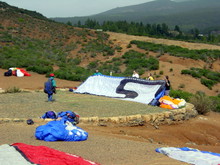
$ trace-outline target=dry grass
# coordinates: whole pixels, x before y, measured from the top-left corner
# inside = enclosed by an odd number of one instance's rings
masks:
[[[42,116],[46,111],[53,110],[59,112],[69,110],[76,112],[82,117],[92,117],[94,116],[103,117],[122,116],[139,114],[156,113],[161,112],[166,110],[157,107],[149,106],[144,104],[133,102],[98,96],[89,95],[75,94],[71,92],[66,91],[58,91],[58,93],[53,97],[57,100],[54,103],[46,102],[48,96],[42,92],[16,93],[12,94],[9,93],[5,94],[0,94],[1,105],[0,109],[0,113],[1,117],[16,118],[36,118]]]

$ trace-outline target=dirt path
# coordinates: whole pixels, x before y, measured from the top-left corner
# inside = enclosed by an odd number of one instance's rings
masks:
[[[81,142],[47,142],[35,140],[34,133],[36,126],[32,126],[20,124],[13,124],[15,125],[7,124],[1,124],[0,131],[1,129],[1,144],[9,144],[19,142],[37,146],[41,145],[46,146],[62,151],[82,156],[84,158],[89,160],[94,161],[103,165],[144,165],[148,164],[155,165],[184,165],[185,163],[180,162],[176,160],[171,159],[161,154],[155,152],[156,147],[162,147],[162,145],[152,144],[146,141],[141,141],[125,139],[122,137],[109,135],[93,129],[92,127],[88,127],[84,125],[78,125],[88,131],[89,135],[88,140]]]
[[[165,39],[161,39],[153,38],[145,36],[138,36],[123,34],[121,33],[107,32],[110,36],[110,39],[119,42],[117,43],[123,47],[123,45],[127,46],[130,42],[130,41],[134,40],[138,40],[142,41],[151,42],[157,44],[173,45],[180,46],[184,48],[193,49],[207,49],[211,50],[215,49],[220,50],[220,46],[207,44],[197,43],[190,43],[188,42]]]
[[[36,140],[34,136],[36,127],[43,124],[37,122],[33,125],[28,125],[24,123],[8,123],[0,124],[0,129],[1,133],[0,138],[0,144],[11,144],[17,142],[40,146],[39,145],[47,146],[62,151],[78,155],[89,160],[97,162],[104,165],[147,165],[145,164],[154,165],[183,165],[188,164],[170,158],[155,152],[155,149],[159,147],[190,147],[202,150],[216,152],[220,153],[219,135],[220,135],[219,131],[220,127],[219,120],[220,114],[211,113],[209,116],[200,116],[196,118],[178,125],[162,126],[157,129],[149,125],[142,127],[101,127],[82,124],[77,125],[89,133],[89,137],[88,140],[80,142],[48,142]]]

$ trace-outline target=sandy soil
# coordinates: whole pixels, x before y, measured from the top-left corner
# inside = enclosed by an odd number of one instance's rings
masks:
[[[81,142],[47,142],[36,140],[34,136],[35,128],[43,123],[36,123],[30,126],[25,123],[0,123],[0,144],[11,144],[16,142],[20,142],[33,145],[43,145],[66,152],[78,155],[90,160],[106,165],[144,165],[148,164],[153,165],[183,165],[187,163],[177,161],[155,152],[156,148],[165,146],[176,147],[190,147],[202,150],[220,153],[220,114],[214,113],[213,112],[205,116],[200,116],[178,124],[161,126],[157,129],[151,125],[147,125],[140,127],[104,127],[81,124],[78,125],[89,133],[89,137],[87,141]],[[43,83],[46,79],[44,75],[39,75],[33,72],[31,77],[25,77],[21,78],[13,77],[4,77],[3,74],[4,70],[0,69],[0,88],[5,89],[15,86],[23,89],[24,88],[34,90],[42,89]],[[73,87],[79,85],[79,82],[73,82],[56,79],[60,87]]]
[[[174,45],[179,46],[184,48],[193,49],[207,49],[211,50],[215,49],[220,50],[220,46],[207,44],[197,43],[190,43],[188,42],[165,39],[161,39],[153,38],[145,36],[138,36],[123,34],[124,33],[107,32],[110,36],[110,39],[118,42],[118,44],[123,46],[123,45],[127,46],[130,42],[132,40],[138,40],[142,41],[151,42],[157,44]]]
[[[155,149],[161,147],[189,147],[207,151],[217,152],[220,153],[219,134],[219,128],[220,130],[219,121],[220,114],[211,113],[209,116],[199,116],[196,118],[177,125],[171,125],[159,126],[159,129],[155,129],[154,127],[149,125],[141,127],[101,127],[81,124],[77,125],[85,130],[90,134],[88,140],[80,142],[48,142],[36,140],[34,136],[35,128],[43,123],[37,123],[36,121],[34,125],[28,125],[24,123],[8,123],[0,124],[1,137],[0,144],[11,144],[17,142],[40,146],[39,145],[47,146],[62,151],[78,155],[82,157],[104,165],[144,165],[148,164],[153,165],[183,165],[188,164],[170,158],[155,152]]]
[[[17,87],[21,89],[38,90],[43,89],[44,86],[44,82],[48,80],[47,79],[45,76],[46,75],[42,75],[32,72],[27,71],[32,75],[29,77],[17,77],[13,76],[7,77],[3,76],[4,74],[7,70],[3,69],[0,69],[0,88],[5,89],[11,88],[13,87]],[[79,85],[81,83],[79,82],[69,81],[60,79],[56,79],[58,89],[59,88],[71,88]]]
[[[200,60],[195,60],[171,56],[166,53],[159,58],[160,62],[159,70],[151,71],[152,75],[160,75],[159,73],[163,70],[163,75],[155,79],[163,79],[164,75],[168,75],[170,79],[171,83],[173,89],[178,90],[176,89],[181,89],[180,86],[184,86],[183,90],[194,94],[198,91],[201,91],[205,93],[210,96],[215,96],[220,94],[220,83],[214,86],[212,90],[209,89],[203,85],[201,83],[199,79],[195,79],[188,75],[182,75],[180,70],[189,69],[192,67],[201,68],[209,68],[210,70],[210,65]],[[129,50],[127,47],[132,40],[137,40],[155,43],[157,44],[174,45],[189,49],[203,49],[214,50],[212,49],[220,50],[220,46],[207,44],[197,43],[193,43],[181,41],[177,41],[166,39],[158,39],[145,36],[138,36],[128,35],[120,33],[108,32],[110,38],[114,43],[115,45],[119,45],[123,49],[115,56],[120,56]],[[212,65],[211,63],[211,68],[213,71],[220,72],[220,60],[216,60]],[[142,49],[140,49],[135,46],[130,49],[140,52],[145,53],[147,52]],[[149,55],[157,57],[158,53],[149,52]],[[149,72],[145,72],[145,74],[141,75],[141,79],[147,77],[148,73]]]

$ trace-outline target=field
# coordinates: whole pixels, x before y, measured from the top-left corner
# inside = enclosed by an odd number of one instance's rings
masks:
[[[219,119],[220,115],[212,112],[206,116],[201,116],[173,125],[162,125],[157,129],[149,124],[139,127],[97,126],[80,123],[78,126],[82,128],[89,133],[89,137],[87,141],[79,142],[47,142],[36,140],[34,136],[36,127],[43,124],[42,122],[37,122],[33,125],[28,125],[24,122],[6,122],[0,124],[1,137],[0,144],[11,144],[16,142],[20,142],[32,145],[41,145],[48,146],[55,149],[70,153],[75,154],[104,165],[135,165],[133,164],[143,165],[147,164],[154,165],[183,165],[187,163],[177,161],[155,152],[156,148],[165,146],[176,147],[190,147],[202,150],[220,153],[219,131],[220,129]],[[63,91],[59,90],[55,97],[56,101],[52,103],[46,102],[46,96],[42,91],[43,82],[46,80],[45,76],[32,73],[31,77],[18,78],[16,77],[5,77],[1,75],[1,79],[0,84],[2,89],[8,89],[15,86],[21,89],[26,89],[26,92],[18,93],[14,93],[0,94],[0,111],[1,117],[14,118],[37,118],[42,115],[45,111],[52,110],[58,111],[71,110],[79,113],[81,117],[96,116],[112,116],[136,114],[140,114],[152,112],[165,111],[158,108],[151,107],[141,104],[102,97],[75,94],[68,91]],[[57,79],[59,88],[79,86],[79,82],[66,81]]]

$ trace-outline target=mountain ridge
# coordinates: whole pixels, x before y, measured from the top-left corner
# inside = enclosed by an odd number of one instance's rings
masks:
[[[129,22],[141,22],[145,24],[154,24],[154,23],[158,24],[165,23],[169,26],[173,27],[176,25],[180,26],[184,30],[191,30],[191,28],[197,28],[200,30],[204,30],[211,27],[215,28],[220,26],[218,19],[220,14],[220,1],[214,0],[207,1],[203,0],[194,0],[184,1],[178,2],[169,0],[163,1],[165,0],[157,0],[149,2],[130,6],[119,7],[97,14],[89,16],[81,17],[70,17],[62,18],[56,17],[51,19],[56,21],[65,23],[70,22],[75,25],[80,20],[82,24],[88,19],[96,20],[100,23],[107,21],[123,21],[125,20]],[[193,25],[187,26],[188,22],[192,22]],[[177,14],[178,18],[174,19]],[[210,10],[214,11],[210,14]],[[212,19],[212,22],[208,21]]]

